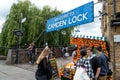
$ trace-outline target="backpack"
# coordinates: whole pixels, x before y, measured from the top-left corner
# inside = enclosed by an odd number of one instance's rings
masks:
[[[50,61],[48,61],[47,70],[47,78],[48,80],[52,78],[52,67]]]
[[[107,61],[107,65],[108,69],[107,67],[108,70],[107,75],[110,76],[112,75],[112,70],[110,68],[110,61],[109,57],[108,57],[105,55]]]

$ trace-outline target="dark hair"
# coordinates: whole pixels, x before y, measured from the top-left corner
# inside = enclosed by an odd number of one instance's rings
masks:
[[[92,52],[93,52],[93,48],[89,47],[86,49],[89,50]]]
[[[101,46],[97,46],[96,48],[98,51],[102,51],[102,47]]]
[[[73,50],[77,50],[78,47],[73,47]]]
[[[80,51],[81,57],[83,57],[87,54],[86,49],[81,49]]]

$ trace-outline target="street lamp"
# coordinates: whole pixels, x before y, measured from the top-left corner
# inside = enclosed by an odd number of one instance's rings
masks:
[[[19,30],[16,30],[14,31],[14,35],[16,35],[18,37],[17,50],[16,50],[16,59],[15,59],[15,62],[17,64],[19,63],[19,48],[20,48],[21,38],[23,36],[23,31],[22,31],[22,23],[24,23],[26,21],[26,18],[23,18],[23,14],[21,13],[21,25]],[[23,18],[23,19],[22,19]]]
[[[22,32],[22,22],[23,24],[26,20],[26,16],[25,18],[23,18],[23,14],[21,12],[21,23],[20,30],[18,30]],[[18,46],[20,49],[21,40],[21,36],[19,36],[19,46]]]
[[[20,30],[22,30],[22,22],[23,24],[26,20],[26,16],[25,18],[23,18],[23,14],[21,12],[21,26]]]
[[[23,32],[20,30],[15,30],[14,33],[15,35],[19,37],[19,36],[23,36]]]
[[[19,62],[19,44],[18,42],[17,47],[16,54],[15,63],[18,64]],[[14,33],[18,38],[21,36],[23,36],[23,32],[20,30],[15,30]]]

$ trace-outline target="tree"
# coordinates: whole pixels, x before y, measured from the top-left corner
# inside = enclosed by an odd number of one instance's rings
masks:
[[[44,7],[40,9],[38,8],[33,4],[29,1],[28,0],[22,1],[19,0],[18,3],[14,3],[11,8],[10,11],[10,12],[6,18],[6,20],[4,24],[3,25],[2,31],[0,37],[0,45],[3,46],[7,47],[8,48],[13,48],[17,46],[18,42],[18,37],[12,33],[16,30],[20,30],[22,27],[22,30],[24,34],[21,39],[21,44],[20,42],[21,47],[24,46],[26,45],[24,44],[28,44],[32,42],[32,41],[36,41],[35,42],[37,46],[44,45],[46,41],[45,28],[46,20],[58,15],[62,13],[64,11],[58,11],[57,8],[53,9],[49,6],[44,6]],[[61,31],[57,31],[51,32],[47,34],[47,40],[50,45],[63,45],[65,43],[69,43],[69,36],[71,32],[72,29],[67,29],[63,31],[67,32],[66,33],[66,34],[63,39],[63,33],[62,35]],[[21,27],[21,22],[23,18],[26,18],[26,20],[23,24],[22,22],[22,26]],[[22,17],[21,15],[22,13]],[[7,53],[7,50],[6,51]],[[6,56],[6,53],[5,54]]]

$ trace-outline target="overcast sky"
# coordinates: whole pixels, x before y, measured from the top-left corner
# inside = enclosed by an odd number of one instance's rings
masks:
[[[29,0],[39,8],[42,8],[43,6],[48,5],[54,9],[55,7],[59,10],[64,10],[62,11],[66,12],[70,10],[85,4],[91,1],[95,1],[93,2],[95,3],[99,0]],[[100,22],[99,18],[95,18],[94,22],[87,24],[79,26],[80,33],[81,35],[96,36],[101,36],[101,29],[100,31],[101,24],[101,20]],[[2,25],[5,21],[6,19],[6,15],[9,14],[9,11],[13,3],[17,3],[18,0],[1,0],[0,5],[0,33],[1,31]],[[95,4],[94,11],[96,17],[97,16],[99,15],[98,11],[101,11],[101,3],[97,3],[99,4]]]

